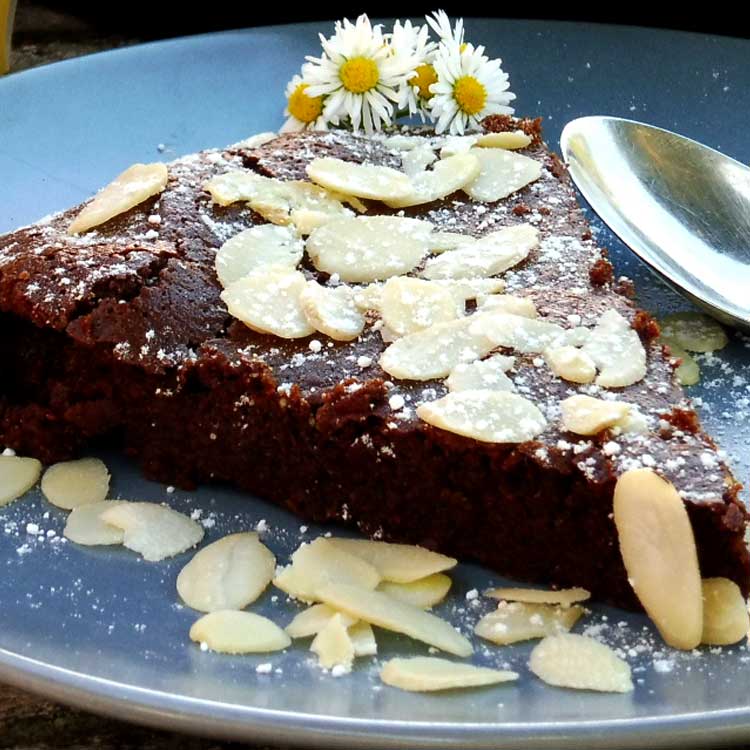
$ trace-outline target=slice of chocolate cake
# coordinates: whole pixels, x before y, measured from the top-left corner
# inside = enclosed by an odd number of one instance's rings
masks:
[[[647,314],[636,310],[582,217],[563,165],[541,140],[538,122],[497,116],[485,120],[485,132],[509,136],[480,142],[410,133],[364,137],[345,132],[301,132],[188,156],[169,164],[166,188],[101,224],[74,236],[68,230],[80,207],[0,238],[0,356],[0,443],[49,463],[72,456],[106,439],[115,440],[155,479],[186,487],[209,481],[224,481],[283,505],[308,520],[346,522],[372,537],[414,543],[484,564],[519,580],[586,587],[596,596],[626,606],[637,606],[622,565],[612,513],[614,483],[625,470],[649,466],[674,484],[684,499],[696,535],[702,576],[725,576],[750,591],[750,559],[743,539],[747,517],[737,483],[673,377],[673,363],[655,341],[659,329]],[[362,189],[341,191],[362,176],[348,174],[341,164],[389,167],[387,205]],[[269,221],[282,227],[264,246],[226,245],[228,239]],[[445,195],[461,169],[477,160],[481,166]]]

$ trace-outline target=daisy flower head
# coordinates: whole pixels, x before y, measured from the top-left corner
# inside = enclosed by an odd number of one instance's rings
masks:
[[[448,131],[452,134],[463,134],[466,130],[479,129],[481,120],[490,114],[513,114],[514,109],[507,105],[517,97],[509,89],[508,75],[501,69],[501,59],[490,60],[484,53],[484,47],[454,42],[441,42],[434,60],[434,66],[438,81],[429,87],[433,95],[430,101],[430,116],[435,122],[435,129],[438,134]]]
[[[387,44],[380,25],[373,26],[367,16],[363,14],[353,23],[346,19],[336,23],[335,32],[330,38],[321,37],[323,53],[319,58],[309,57],[302,70],[304,80],[310,84],[305,93],[311,97],[324,97],[323,116],[326,121],[348,118],[354,131],[363,127],[368,134],[391,124],[395,104],[399,101],[401,89],[414,74],[416,55],[393,49]]]
[[[315,97],[309,95],[308,91],[309,85],[300,75],[294,75],[287,85],[285,93],[288,102],[283,114],[288,118],[279,132],[292,132],[307,129],[326,130],[329,122],[323,115],[323,97],[319,96]]]
[[[438,80],[431,63],[437,46],[435,42],[429,40],[429,26],[414,26],[409,19],[402,24],[400,20],[396,20],[392,32],[388,37],[388,43],[393,53],[407,57],[412,56],[415,65],[413,74],[401,89],[397,106],[399,111],[412,115],[419,112],[423,120],[426,102],[431,98],[430,85]]]

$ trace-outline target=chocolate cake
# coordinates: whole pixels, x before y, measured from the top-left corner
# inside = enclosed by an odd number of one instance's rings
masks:
[[[217,248],[240,231],[266,221],[243,204],[217,205],[203,186],[209,179],[235,169],[283,180],[307,180],[307,166],[318,156],[399,168],[403,155],[384,134],[368,137],[341,131],[288,133],[261,145],[245,144],[187,156],[168,165],[169,182],[163,192],[90,231],[72,237],[66,230],[80,206],[0,238],[0,357],[0,444],[50,463],[113,441],[138,460],[148,477],[187,488],[210,481],[226,482],[284,506],[306,520],[344,522],[375,538],[420,544],[466,560],[472,559],[520,580],[586,587],[597,597],[628,607],[638,607],[623,567],[611,514],[615,481],[627,469],[650,466],[675,485],[684,500],[696,535],[702,576],[727,576],[750,594],[750,558],[743,538],[748,515],[738,497],[739,486],[673,376],[674,362],[656,340],[659,326],[631,303],[629,284],[616,281],[605,251],[598,247],[576,201],[565,167],[541,140],[539,122],[494,115],[483,123],[487,132],[523,130],[532,140],[521,152],[543,163],[541,177],[501,201],[478,204],[461,191],[427,204],[399,210],[369,203],[370,211],[427,219],[439,230],[479,237],[522,221],[538,229],[539,242],[526,259],[503,274],[506,292],[532,300],[541,318],[567,328],[595,326],[605,311],[618,311],[637,332],[646,353],[646,375],[636,383],[608,391],[638,408],[647,425],[640,431],[603,430],[587,437],[566,431],[559,420],[560,402],[574,394],[601,395],[601,387],[561,380],[536,353],[518,353],[510,376],[516,392],[538,406],[548,420],[543,432],[519,444],[483,442],[432,426],[419,418],[415,409],[448,393],[444,380],[398,380],[381,369],[380,357],[389,345],[373,320],[353,341],[337,341],[319,333],[292,340],[255,332],[229,314],[213,267]],[[322,283],[336,283],[305,258],[302,272]]]

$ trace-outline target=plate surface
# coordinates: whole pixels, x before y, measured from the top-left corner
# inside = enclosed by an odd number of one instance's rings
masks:
[[[457,694],[418,696],[379,686],[376,665],[363,663],[352,676],[336,679],[320,672],[301,648],[267,658],[231,658],[202,653],[187,643],[186,632],[196,615],[178,604],[173,580],[188,556],[151,566],[122,550],[85,550],[55,541],[63,529],[64,517],[34,493],[0,513],[0,678],[68,703],[144,723],[245,740],[352,747],[641,747],[705,745],[750,739],[750,701],[747,696],[750,655],[744,646],[691,655],[662,650],[644,618],[597,606],[586,624],[626,651],[639,684],[631,696],[602,695],[549,689],[530,677],[525,668],[529,647],[477,650],[478,663],[510,666],[524,673],[520,684]],[[206,147],[220,146],[280,125],[284,85],[315,46],[319,25],[291,25],[162,42],[60,63],[0,80],[0,233],[82,200],[130,163],[169,158]],[[684,133],[748,163],[745,113],[750,110],[750,43],[740,40],[631,28],[534,22],[469,20],[469,37],[505,59],[520,114],[544,113],[547,140],[555,145],[565,121],[586,114],[608,114],[639,119]],[[280,560],[319,529],[300,532],[300,521],[260,500],[217,487],[174,493],[142,479],[135,466],[115,456],[105,456],[114,476],[114,493],[127,498],[167,501],[180,509],[201,509],[208,540],[267,521],[266,539]],[[736,336],[719,358],[702,357],[704,379],[691,393],[700,399],[704,422],[726,450],[739,477],[746,476],[750,462],[750,388],[743,374],[750,362],[749,341]],[[690,307],[660,283],[600,225],[594,223],[603,244],[611,248],[617,271],[635,278],[642,306],[658,312]],[[455,573],[454,597],[439,611],[459,622],[474,622],[490,605],[471,606],[464,593],[498,580],[480,568],[462,564]],[[269,590],[253,609],[283,622],[291,618],[294,608]],[[382,654],[424,652],[400,637],[381,636]],[[256,673],[257,664],[271,662],[271,674]]]

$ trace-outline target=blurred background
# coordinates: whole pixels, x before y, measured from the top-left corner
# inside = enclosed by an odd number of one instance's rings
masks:
[[[214,3],[207,6],[171,0],[130,0],[121,4],[97,0],[18,0],[11,51],[8,60],[11,70],[19,70],[63,58],[137,42],[209,31],[266,24],[351,17],[366,11],[372,16],[418,16],[442,6],[451,16],[483,16],[537,18],[654,26],[746,37],[750,37],[750,16],[741,9],[743,4],[724,4],[717,13],[706,7],[693,12],[686,9],[671,12],[657,4],[611,3],[606,4],[534,3],[499,3],[470,5],[456,2],[423,3],[390,1],[345,3],[334,0],[323,3],[303,3],[292,10],[287,3],[260,3],[234,2]],[[14,0],[0,0],[0,28],[4,16],[8,16]]]

